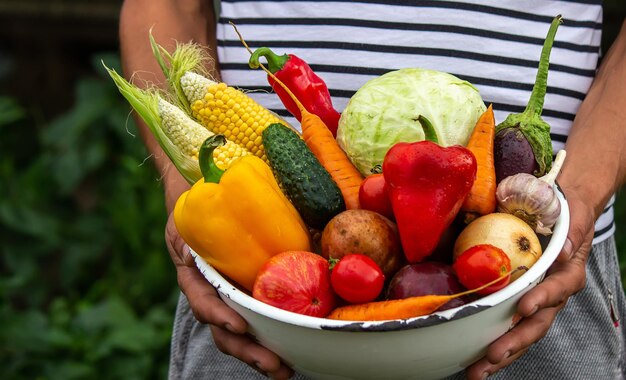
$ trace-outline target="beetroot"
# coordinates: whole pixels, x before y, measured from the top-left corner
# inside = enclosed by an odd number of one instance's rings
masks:
[[[435,262],[423,262],[404,266],[397,272],[391,280],[388,287],[386,298],[390,300],[397,299],[402,299],[414,296],[435,295],[450,295],[462,292],[466,290],[459,282],[451,266],[443,263]],[[453,299],[437,310],[444,310],[460,306],[466,304],[477,297],[473,295],[469,295]]]

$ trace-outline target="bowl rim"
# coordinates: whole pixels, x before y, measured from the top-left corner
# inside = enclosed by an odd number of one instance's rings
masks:
[[[569,208],[564,194],[557,184],[554,188],[561,207],[560,215],[553,229],[553,233],[539,260],[515,281],[498,291],[472,302],[458,307],[408,319],[399,319],[379,321],[354,321],[334,320],[304,315],[275,307],[258,300],[240,290],[226,279],[190,247],[190,251],[195,260],[197,267],[208,281],[214,286],[222,298],[227,298],[242,307],[271,319],[297,326],[314,329],[353,331],[383,331],[409,329],[423,327],[463,318],[499,304],[523,291],[534,282],[542,279],[542,277],[559,255],[566,239],[569,228]]]

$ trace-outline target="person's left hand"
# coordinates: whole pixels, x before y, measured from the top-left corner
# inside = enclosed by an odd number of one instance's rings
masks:
[[[483,379],[509,365],[514,361],[524,355],[531,345],[537,342],[547,334],[558,313],[565,305],[568,298],[584,288],[586,276],[585,268],[593,237],[594,229],[594,213],[590,206],[585,203],[574,189],[573,191],[566,191],[570,212],[570,226],[566,242],[557,260],[549,270],[543,282],[532,289],[521,298],[518,304],[517,313],[523,318],[515,327],[490,345],[484,357],[466,369],[466,375],[468,379]]]

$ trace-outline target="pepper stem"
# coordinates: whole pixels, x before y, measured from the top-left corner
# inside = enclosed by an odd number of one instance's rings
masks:
[[[294,102],[299,110],[303,116],[308,114],[313,116],[304,106],[292,91],[279,79],[269,70],[265,66],[259,62],[259,67],[268,74],[268,76],[278,83],[285,91]],[[229,22],[234,29],[240,40],[248,52],[251,54],[253,53],[245,41],[237,28],[233,22]]]
[[[219,183],[220,180],[225,171],[219,168],[215,163],[213,157],[213,153],[216,148],[226,143],[226,139],[223,135],[219,134],[208,137],[203,143],[199,152],[199,164],[201,172],[204,178],[204,183]]]
[[[272,50],[267,47],[260,47],[255,50],[251,55],[249,61],[249,67],[255,69],[260,67],[259,57],[265,57],[267,61],[267,65],[270,72],[275,73],[283,68],[286,63],[290,58],[288,54],[280,55],[275,54]]]
[[[439,144],[438,137],[435,129],[432,124],[425,116],[421,115],[418,116],[418,121],[419,121],[424,131],[425,137],[425,139],[434,143]]]
[[[536,115],[541,115],[544,103],[545,94],[546,94],[549,63],[550,55],[558,27],[562,21],[562,15],[557,15],[552,22],[545,40],[542,50],[535,82],[533,88],[529,101],[523,114]]]

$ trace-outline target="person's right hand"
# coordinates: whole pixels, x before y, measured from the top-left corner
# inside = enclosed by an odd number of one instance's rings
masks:
[[[544,280],[523,296],[517,304],[517,312],[523,319],[516,326],[490,345],[485,356],[469,367],[466,372],[467,379],[483,379],[490,376],[511,364],[516,360],[525,355],[531,346],[539,341],[546,335],[553,324],[558,314],[566,304],[569,298],[583,289],[586,282],[586,264],[594,234],[594,222],[596,218],[593,209],[582,194],[575,188],[563,187],[568,202],[570,213],[570,223],[566,242],[554,264],[550,267]]]
[[[293,374],[293,370],[281,362],[280,358],[275,354],[257,343],[246,333],[247,323],[239,314],[225,304],[219,297],[216,291],[204,277],[198,269],[188,247],[180,236],[175,226],[173,213],[171,213],[166,224],[165,237],[168,250],[176,267],[178,284],[181,290],[186,296],[195,317],[200,323],[209,324],[216,345],[219,350],[244,362],[261,373],[273,379],[289,379]]]

